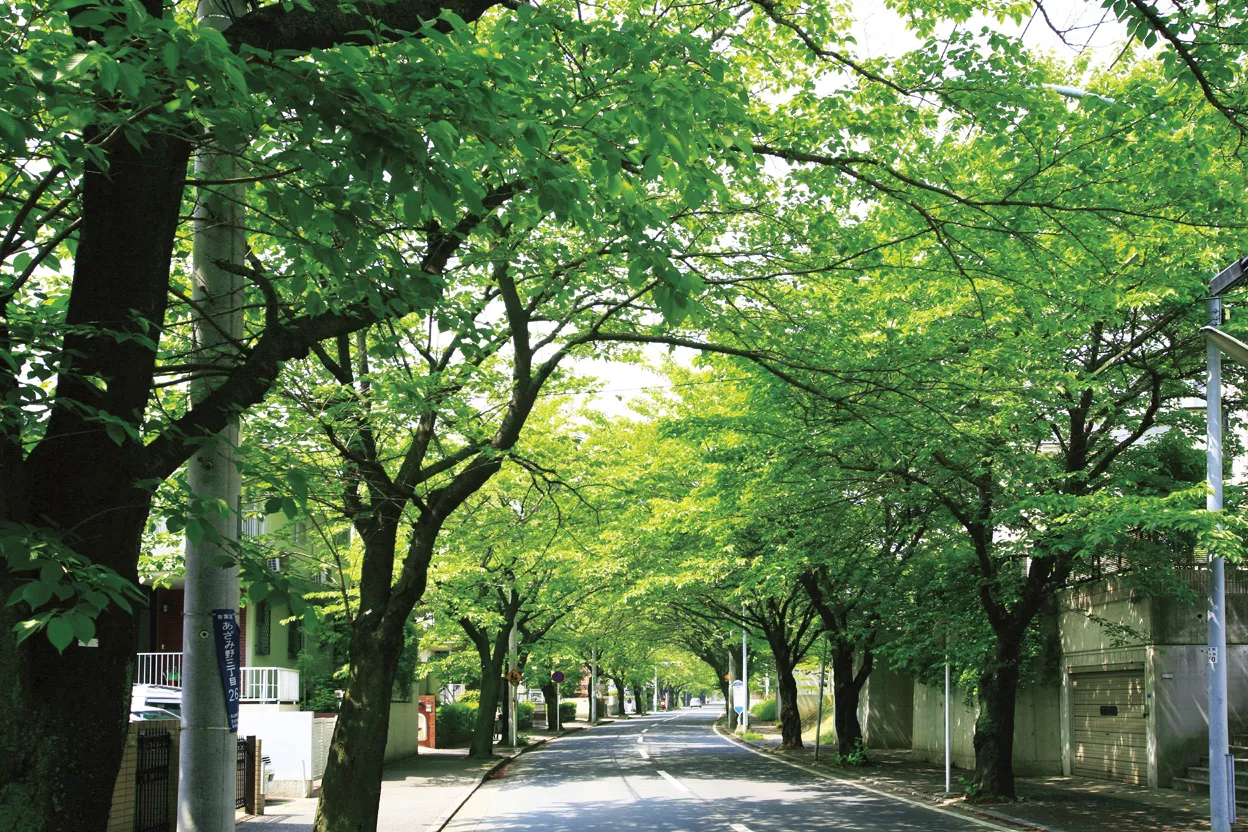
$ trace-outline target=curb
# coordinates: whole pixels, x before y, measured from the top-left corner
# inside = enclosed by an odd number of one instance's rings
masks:
[[[539,741],[530,744],[512,754],[504,756],[495,764],[480,774],[475,782],[465,788],[458,798],[432,822],[422,832],[441,832],[482,785],[512,761],[524,754],[538,749],[551,742],[573,733],[577,733],[586,729],[586,727],[577,727],[570,729],[565,729],[555,736],[543,738]]]
[[[751,752],[783,764],[793,767],[820,778],[840,783],[869,792],[941,813],[963,818],[1000,832],[1010,832],[1007,828],[991,822],[987,818],[1038,832],[1063,832],[1056,829],[1036,825],[1003,814],[990,811],[986,812],[961,806],[956,808],[932,805],[931,796],[909,790],[901,790],[867,778],[850,778],[819,770],[804,764],[768,753],[758,746],[722,730],[716,723],[713,731],[722,738],[740,746]],[[897,793],[903,791],[907,794],[923,798],[922,801]]]

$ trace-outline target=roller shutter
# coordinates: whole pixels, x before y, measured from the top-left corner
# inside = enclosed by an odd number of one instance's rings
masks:
[[[1105,672],[1072,673],[1073,697],[1073,730],[1074,760],[1073,771],[1075,775],[1141,785],[1147,780],[1147,716],[1143,669],[1130,669]]]

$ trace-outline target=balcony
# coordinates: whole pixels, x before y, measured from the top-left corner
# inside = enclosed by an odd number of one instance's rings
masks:
[[[244,666],[242,670],[242,690],[241,703],[293,703],[300,701],[300,675],[298,670],[276,667],[252,667]],[[159,685],[181,689],[183,676],[182,653],[138,653],[135,680],[135,685]]]

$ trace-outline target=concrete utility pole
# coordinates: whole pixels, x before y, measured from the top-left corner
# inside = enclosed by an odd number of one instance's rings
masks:
[[[518,697],[519,683],[512,683],[509,678],[507,683],[508,733],[508,746],[514,748],[518,746],[518,728],[517,724],[518,710]],[[514,622],[509,632],[508,643],[508,665],[509,675],[518,671],[518,629]]]
[[[659,700],[659,688],[657,664],[654,669],[654,684],[653,707],[653,712],[657,713],[659,709],[658,698]]]
[[[216,562],[222,555],[234,557],[241,524],[240,507],[241,484],[235,457],[239,431],[237,420],[199,449],[188,463],[188,484],[197,499],[221,501],[233,510],[225,516],[212,511],[198,521],[211,525],[222,542],[186,542],[185,576],[182,714],[177,829],[181,832],[226,832],[235,828],[236,735],[228,722],[225,686],[219,666],[212,611],[236,611],[241,600],[237,567],[223,568]],[[215,265],[220,261],[241,265],[247,250],[242,218],[243,189],[242,185],[201,188],[193,215],[193,296],[197,305],[193,327],[193,364],[231,367],[239,358],[235,343],[242,338],[243,280]],[[201,149],[193,164],[198,178],[209,180],[233,179],[238,175],[232,154]],[[224,31],[247,6],[228,0],[201,0],[197,12],[201,25]],[[219,382],[217,378],[203,375],[191,383],[191,402],[203,400]]]
[[[743,617],[742,642],[742,666],[741,670],[744,683],[744,709],[741,716],[743,729],[748,730],[749,726],[749,687],[748,664],[748,654],[747,633],[744,624],[745,603],[742,604]]]
[[[1234,758],[1229,752],[1225,607],[1225,564],[1223,556],[1210,558],[1209,570],[1208,627],[1208,652],[1209,776],[1211,832],[1229,832],[1236,816]],[[1207,341],[1207,511],[1220,512],[1223,508],[1223,475],[1221,355],[1224,351],[1239,363],[1248,364],[1248,346],[1218,329],[1223,322],[1222,295],[1244,279],[1248,258],[1242,258],[1224,269],[1211,281],[1208,305],[1209,325],[1201,329]]]
[[[591,676],[589,690],[589,720],[591,725],[597,721],[597,700],[596,691],[597,679],[596,648],[591,648]]]
[[[826,678],[826,655],[828,647],[826,639],[821,656],[820,669],[818,706],[814,755],[814,759],[818,761],[820,753],[820,746]]]

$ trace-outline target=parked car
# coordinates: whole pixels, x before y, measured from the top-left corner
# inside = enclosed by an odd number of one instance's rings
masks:
[[[164,709],[152,707],[144,707],[132,708],[130,715],[130,722],[135,722],[165,720],[181,720],[178,715]]]
[[[182,690],[171,686],[155,685],[134,685],[132,688],[131,711],[150,709],[164,710],[173,714],[175,718],[180,718],[182,695]]]
[[[703,701],[699,698],[694,698],[690,700],[689,707],[694,708],[699,708],[703,707]]]

